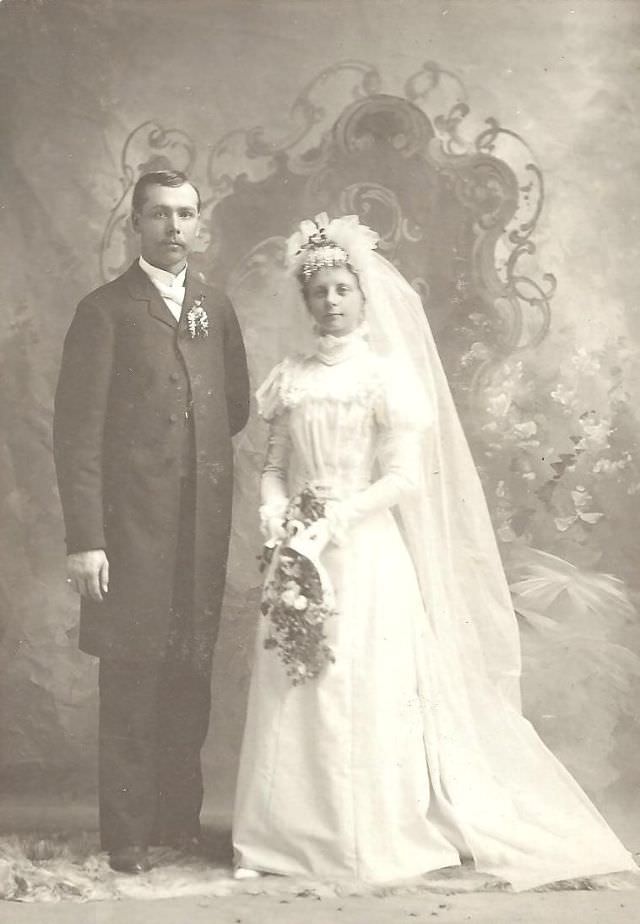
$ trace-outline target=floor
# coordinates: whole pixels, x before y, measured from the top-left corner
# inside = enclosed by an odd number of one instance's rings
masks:
[[[151,900],[128,899],[102,902],[39,904],[0,902],[0,924],[399,924],[403,922],[441,922],[447,924],[572,924],[636,924],[640,921],[640,888],[622,890],[541,892],[514,894],[495,892],[456,894],[418,894],[336,897],[311,895],[305,891],[288,895],[250,894],[187,897]],[[24,801],[0,802],[0,826],[3,831],[53,831],[62,829],[85,829],[95,827],[95,808],[91,803],[36,801],[31,798]],[[220,824],[220,818],[213,818],[213,824]],[[637,851],[640,844],[628,844]]]
[[[236,896],[228,898],[202,899],[195,898],[165,899],[151,902],[133,900],[87,904],[30,905],[0,902],[0,921],[4,924],[399,924],[403,922],[441,922],[445,924],[521,924],[637,924],[640,919],[640,891],[628,892],[553,892],[512,895],[491,893],[447,896],[392,896],[384,898],[310,899],[303,896],[287,902],[268,896]]]

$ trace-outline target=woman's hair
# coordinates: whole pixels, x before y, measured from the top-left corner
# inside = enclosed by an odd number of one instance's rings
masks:
[[[300,287],[305,304],[308,304],[308,288],[317,273],[322,269],[330,268],[345,269],[349,271],[356,281],[359,290],[364,300],[365,297],[358,274],[352,265],[348,262],[337,263],[318,266],[313,273],[305,272],[302,268],[296,275]]]
[[[134,187],[132,197],[132,211],[136,213],[141,212],[145,202],[147,189],[151,186],[158,185],[168,187],[176,188],[186,184],[191,185],[196,192],[197,200],[197,208],[199,214],[201,207],[201,199],[199,190],[191,180],[183,172],[165,170],[145,173],[138,179]]]

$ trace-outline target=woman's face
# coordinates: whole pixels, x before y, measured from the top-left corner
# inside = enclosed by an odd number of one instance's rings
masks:
[[[347,335],[357,328],[363,319],[364,309],[364,298],[357,279],[349,269],[344,267],[328,267],[318,270],[304,285],[305,301],[321,333],[339,337]]]

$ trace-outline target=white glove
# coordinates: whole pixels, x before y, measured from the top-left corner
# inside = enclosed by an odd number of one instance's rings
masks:
[[[288,504],[287,498],[278,498],[277,501],[272,501],[261,506],[259,511],[260,515],[261,531],[266,540],[265,545],[272,547],[285,538],[286,534],[284,527],[285,518],[285,514]]]

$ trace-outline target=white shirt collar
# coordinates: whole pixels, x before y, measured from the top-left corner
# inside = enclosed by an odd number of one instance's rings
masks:
[[[140,267],[151,280],[154,283],[158,282],[161,284],[170,288],[184,288],[187,268],[186,264],[180,272],[176,275],[153,265],[140,256],[138,261]]]

